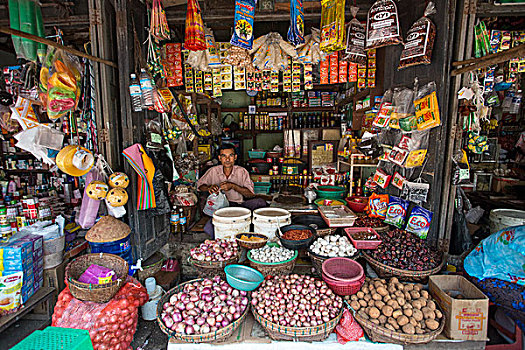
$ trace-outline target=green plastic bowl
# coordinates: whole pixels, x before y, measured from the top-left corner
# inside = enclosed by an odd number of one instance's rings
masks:
[[[342,199],[345,197],[346,191],[345,187],[337,186],[318,186],[317,190],[316,191],[318,198],[329,199]]]
[[[224,269],[226,275],[226,279],[229,285],[234,288],[239,290],[246,291],[251,291],[257,288],[264,280],[264,276],[258,271],[250,267],[242,265],[236,264],[227,265]]]
[[[286,263],[296,259],[298,256],[298,251],[294,249],[294,254],[291,258],[284,261],[271,263],[269,262],[264,262],[258,261],[252,258],[251,255],[251,250],[247,252],[247,259],[255,263],[263,265],[278,265]],[[276,247],[281,247],[281,245],[277,243],[273,242],[269,242],[265,245],[267,245],[271,247],[278,246]]]

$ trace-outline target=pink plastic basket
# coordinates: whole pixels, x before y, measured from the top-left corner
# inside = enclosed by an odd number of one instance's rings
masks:
[[[377,233],[373,228],[353,227],[349,227],[344,229],[347,235],[356,249],[376,249],[382,242],[379,235]],[[358,232],[363,232],[363,231],[375,234],[377,238],[376,240],[355,240],[352,235]]]
[[[348,258],[342,257],[337,257],[325,260],[322,265],[322,273],[328,278],[335,281],[345,282],[345,283],[357,281],[361,279],[364,275],[364,269],[359,263],[354,260]]]
[[[358,292],[361,288],[364,283],[365,279],[365,275],[363,274],[360,279],[350,282],[346,282],[335,280],[328,278],[323,272],[322,277],[323,279],[334,293],[341,296],[352,295]]]

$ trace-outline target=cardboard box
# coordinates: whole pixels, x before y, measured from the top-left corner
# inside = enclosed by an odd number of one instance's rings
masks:
[[[437,275],[429,277],[429,291],[443,311],[446,318],[444,332],[448,338],[456,340],[465,340],[488,341],[487,334],[489,317],[489,299],[474,285],[462,276],[454,275]],[[458,299],[450,296],[456,296],[459,294],[463,295],[465,299]]]
[[[64,280],[65,276],[65,268],[67,265],[67,261],[63,261],[60,265],[50,269],[44,269],[44,287],[51,287],[56,289],[58,294],[65,288],[65,284]]]

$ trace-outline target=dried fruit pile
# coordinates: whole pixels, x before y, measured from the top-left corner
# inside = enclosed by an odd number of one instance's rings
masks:
[[[395,277],[388,281],[381,279],[374,279],[366,278],[365,282],[361,290],[356,294],[344,298],[350,301],[350,306],[356,311],[358,316],[363,319],[369,320],[373,323],[393,331],[409,334],[424,334],[438,329],[443,316],[441,311],[437,307],[435,302],[426,290],[422,290],[422,284],[401,283]]]
[[[383,220],[379,218],[372,218],[368,216],[359,216],[355,221],[353,226],[356,227],[364,227],[375,228],[388,226],[383,222]]]
[[[438,266],[441,262],[442,254],[433,248],[427,245],[425,241],[414,235],[404,230],[396,229],[391,231],[380,233],[382,244],[375,250],[367,250],[366,252],[374,259],[386,265],[400,269],[418,271],[424,271],[432,269]]]

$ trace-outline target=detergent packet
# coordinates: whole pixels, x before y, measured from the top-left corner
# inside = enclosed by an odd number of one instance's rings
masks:
[[[406,230],[407,231],[415,234],[422,239],[426,239],[429,229],[433,214],[432,212],[426,209],[419,206],[415,206],[412,210],[407,223]]]
[[[389,196],[385,194],[386,195],[382,195],[376,194],[375,193],[370,196],[368,205],[369,209],[369,216],[372,217],[385,218],[388,205],[389,201]]]
[[[394,196],[390,196],[385,219],[384,222],[388,224],[393,225],[401,229],[404,226],[408,208],[409,204],[409,201]]]

